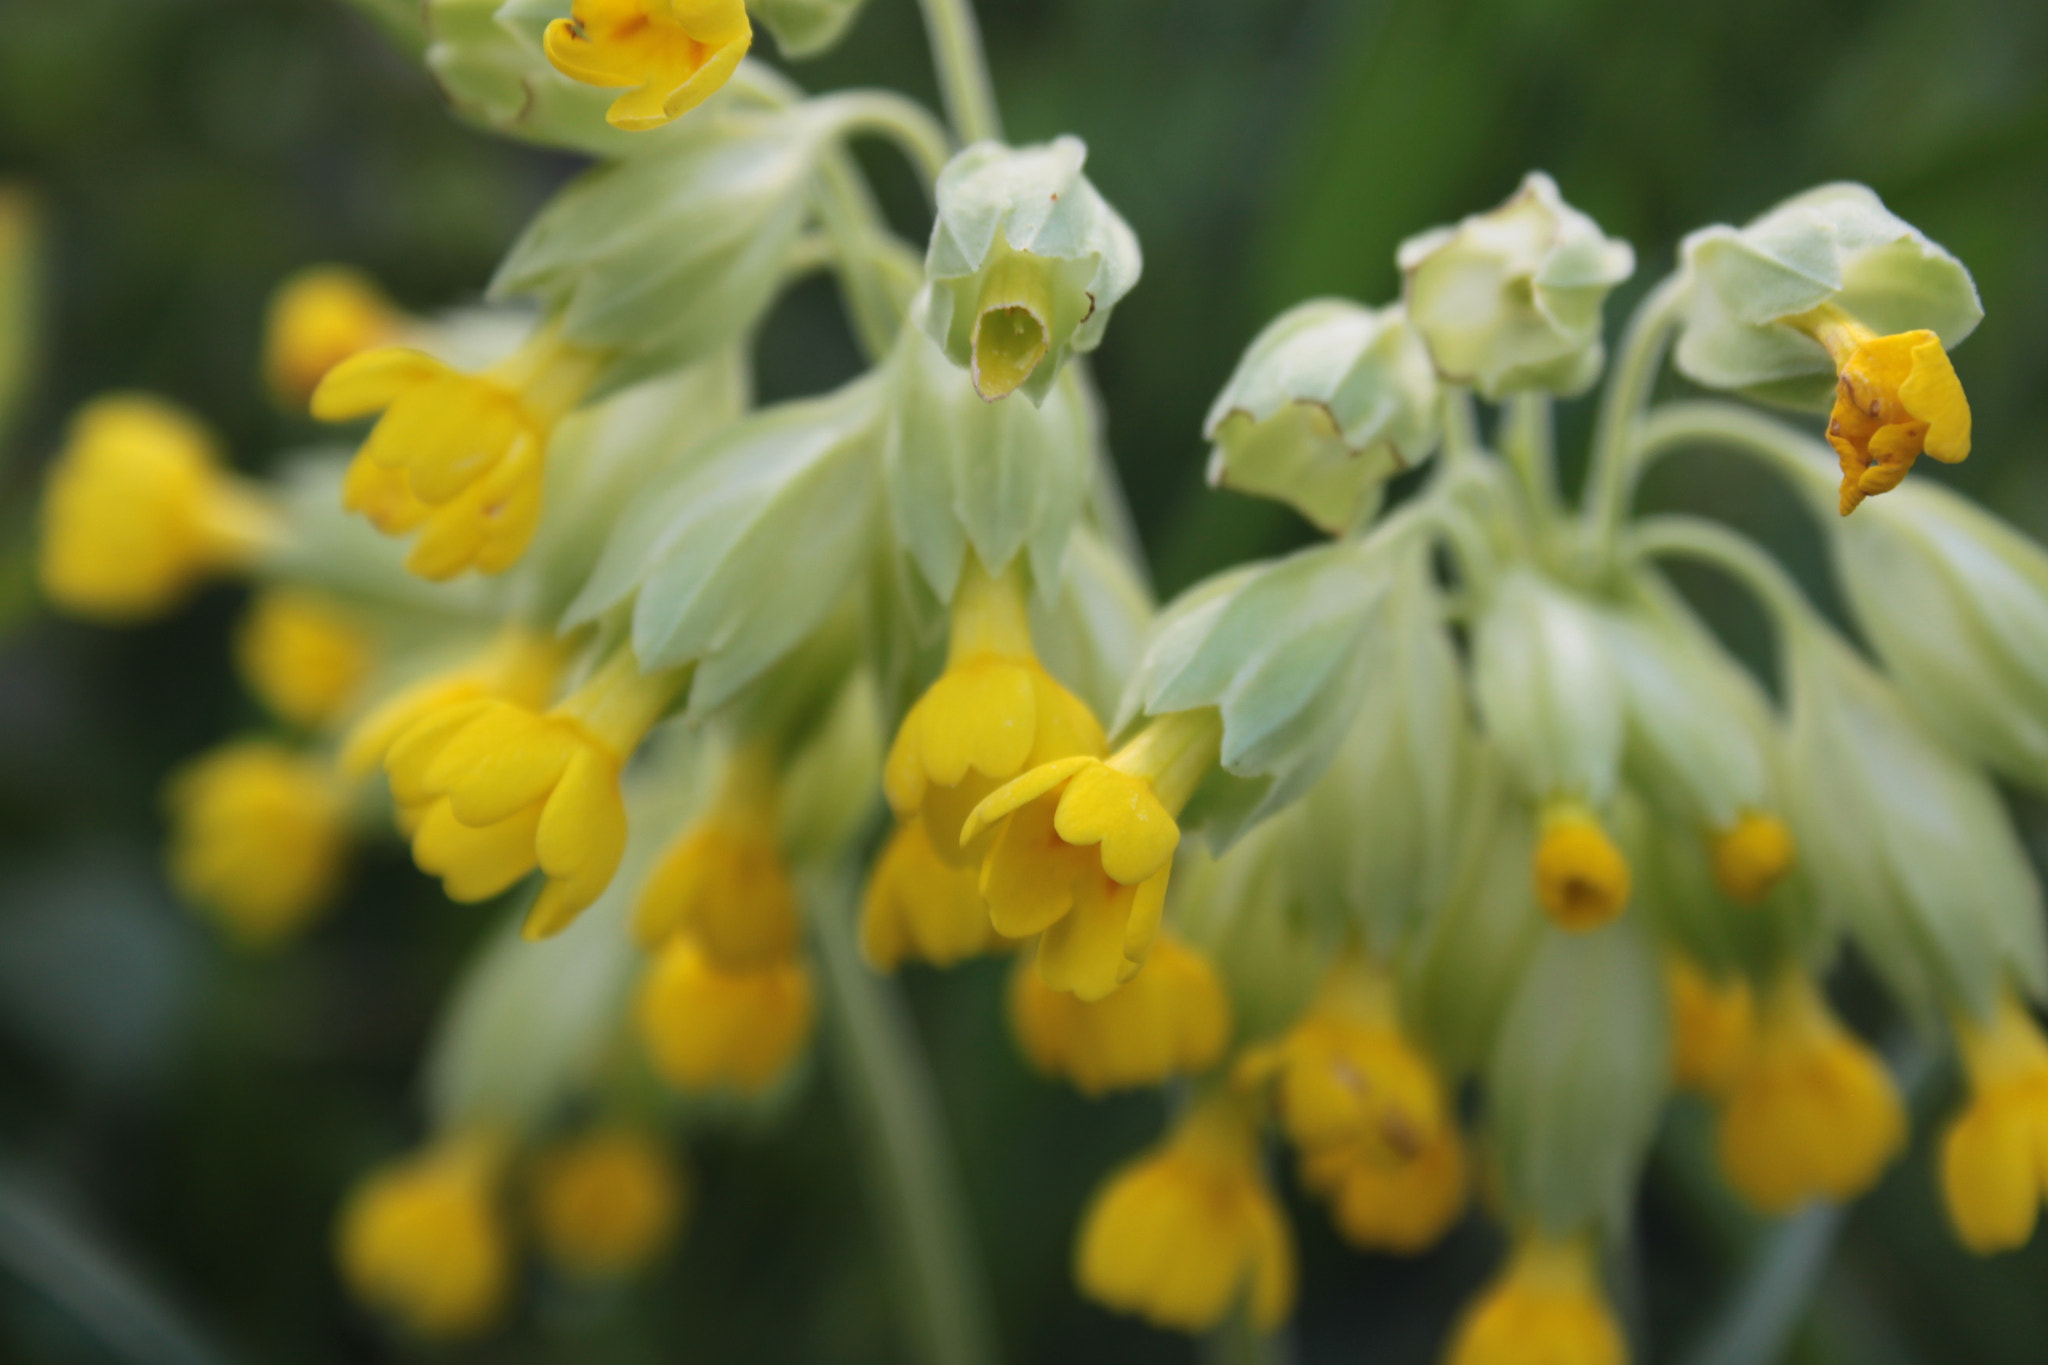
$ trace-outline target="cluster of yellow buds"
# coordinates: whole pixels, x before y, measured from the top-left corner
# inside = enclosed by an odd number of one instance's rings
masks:
[[[415,319],[353,273],[325,268],[279,288],[263,365],[274,393],[327,423],[375,423],[267,486],[231,473],[198,424],[151,398],[103,398],[81,413],[48,481],[41,576],[53,604],[102,621],[159,614],[221,577],[258,585],[237,657],[276,726],[198,760],[170,783],[173,880],[243,941],[281,945],[336,899],[351,842],[387,822],[457,903],[521,895],[455,995],[427,1056],[428,1130],[418,1154],[369,1176],[340,1217],[340,1267],[360,1299],[424,1336],[482,1331],[510,1306],[520,1228],[570,1277],[626,1274],[658,1253],[687,1202],[664,1143],[697,1124],[780,1112],[816,1032],[873,1119],[885,1194],[911,1199],[906,1264],[935,1303],[965,1270],[943,1183],[924,1072],[878,973],[1014,951],[1009,1018],[1025,1060],[1088,1095],[1157,1087],[1177,1097],[1162,1143],[1110,1177],[1075,1226],[1079,1289],[1106,1306],[1182,1332],[1278,1329],[1298,1295],[1295,1244],[1263,1148],[1277,1134],[1344,1239],[1368,1253],[1423,1254],[1488,1190],[1513,1250],[1445,1340],[1450,1365],[1628,1359],[1601,1277],[1667,1100],[1684,1089],[1713,1107],[1726,1182],[1765,1214],[1860,1195],[1906,1145],[1906,1108],[1887,1063],[1832,1011],[1824,975],[1852,943],[1914,1020],[1948,1025],[1972,1089],[1942,1145],[1941,1187],[1961,1241],[1982,1252],[2026,1242],[2048,1183],[2048,944],[2038,883],[1991,777],[2048,789],[2048,553],[1949,493],[1901,484],[1917,457],[1968,454],[1970,411],[1948,355],[1981,314],[1969,273],[1860,186],[1830,186],[1684,242],[1679,272],[1649,292],[1609,368],[1603,306],[1636,257],[1535,173],[1501,206],[1403,243],[1399,300],[1304,302],[1256,337],[1209,412],[1210,482],[1291,505],[1329,539],[1204,581],[1155,611],[1116,495],[1086,361],[1142,270],[1137,238],[1087,177],[1080,140],[1007,146],[969,84],[953,88],[955,131],[886,91],[806,96],[755,59],[741,0],[427,0],[424,55],[460,111],[507,134],[596,156],[521,233],[477,312]],[[1635,482],[1656,457],[1713,445],[1753,454],[1823,506],[1866,658],[1758,545],[1699,517],[1633,515]],[[818,268],[833,272],[869,367],[833,392],[763,406],[751,393],[751,338],[784,289]],[[1755,593],[1778,633],[1776,687],[1734,655],[1662,572],[1669,557],[1709,562]],[[856,133],[887,137],[931,184],[935,219],[923,262],[879,215],[846,146]],[[1580,507],[1559,482],[1551,408],[1607,374]],[[1666,353],[1698,385],[1828,411],[1813,433],[1721,399],[1652,403]],[[766,0],[754,9],[790,52],[829,45],[854,4]],[[973,1331],[959,1302],[932,1309],[937,1335]],[[1930,692],[1967,701],[1925,716],[1906,699]]]

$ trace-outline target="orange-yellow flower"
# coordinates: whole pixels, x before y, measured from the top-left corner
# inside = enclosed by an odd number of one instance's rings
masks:
[[[1968,401],[1948,355],[1934,332],[1922,329],[1881,337],[1835,306],[1825,305],[1791,322],[1826,347],[1838,373],[1837,393],[1826,436],[1839,457],[1842,473],[1839,504],[1841,515],[1848,515],[1865,499],[1897,488],[1921,453],[1950,464],[1967,458],[1971,444],[1971,416]]]
[[[2025,1003],[2005,993],[1988,1023],[1959,1018],[1955,1029],[1972,1090],[1968,1104],[1945,1131],[1941,1149],[1941,1184],[1952,1226],[1965,1246],[1980,1255],[2024,1247],[2035,1231],[2044,1195],[2048,1195],[2048,1043]]]
[[[743,0],[574,0],[570,19],[551,22],[544,34],[544,51],[557,70],[577,81],[604,88],[631,88],[610,107],[606,118],[615,127],[634,131],[657,128],[692,110],[725,84],[751,45],[752,31]]]
[[[922,961],[941,968],[1011,945],[994,931],[979,890],[977,868],[953,864],[942,857],[921,818],[900,824],[876,860],[863,897],[860,928],[862,953],[875,969],[889,973],[906,961]]]
[[[1220,976],[1206,957],[1171,934],[1161,934],[1143,973],[1106,999],[1091,1002],[1049,988],[1027,964],[1020,963],[1010,986],[1010,1015],[1013,1031],[1027,1058],[1042,1072],[1067,1078],[1084,1094],[1097,1095],[1116,1089],[1156,1085],[1174,1077],[1198,1075],[1218,1063],[1231,1036],[1231,1006]]]
[[[1552,1240],[1536,1233],[1519,1235],[1508,1267],[1473,1303],[1457,1328],[1445,1360],[1450,1365],[1627,1365],[1627,1346],[1603,1292],[1590,1239]]]
[[[728,759],[723,782],[708,811],[670,846],[646,881],[637,903],[634,928],[639,943],[651,951],[676,932],[688,933],[720,967],[742,970],[789,960],[796,951],[800,932],[796,895],[776,841],[776,775],[771,754],[757,747],[742,747]]]

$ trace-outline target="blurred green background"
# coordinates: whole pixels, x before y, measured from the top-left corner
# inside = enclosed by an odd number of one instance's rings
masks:
[[[363,856],[344,912],[275,960],[235,955],[173,904],[155,867],[161,778],[180,759],[258,719],[232,682],[224,647],[239,595],[223,588],[163,625],[115,633],[46,618],[33,603],[26,556],[39,470],[75,404],[108,387],[152,388],[206,414],[249,468],[314,434],[270,404],[254,372],[263,301],[277,278],[308,261],[352,261],[419,310],[473,299],[521,223],[575,164],[459,128],[427,82],[338,0],[3,0],[0,20],[0,178],[33,191],[47,233],[45,292],[28,396],[0,441],[0,1360],[370,1361],[409,1354],[343,1301],[328,1267],[329,1217],[350,1178],[415,1139],[414,1068],[438,999],[489,915],[446,906],[393,845]],[[1094,180],[1140,232],[1148,261],[1098,358],[1114,446],[1163,590],[1303,536],[1289,513],[1200,488],[1202,414],[1246,340],[1277,309],[1320,292],[1388,300],[1401,237],[1497,201],[1534,165],[1641,256],[1613,324],[1698,224],[1743,219],[1817,180],[1860,178],[1977,272],[1988,320],[1956,357],[1976,413],[1976,456],[1961,469],[1922,472],[1966,487],[2036,534],[2048,531],[2048,445],[2037,404],[2048,383],[2048,7],[2031,0],[1747,0],[1655,7],[1617,0],[984,0],[984,22],[1013,139],[1082,133]],[[777,1131],[712,1135],[695,1145],[700,1210],[672,1263],[614,1300],[535,1292],[507,1332],[453,1356],[503,1361],[898,1361],[886,1277],[840,1104],[818,1076]],[[1157,1130],[1156,1096],[1089,1104],[1028,1076],[1002,1033],[997,966],[906,983],[938,1070],[1012,1361],[1186,1361],[1193,1347],[1083,1306],[1066,1280],[1072,1221],[1094,1180]],[[1923,1142],[1849,1221],[1802,1314],[1789,1358],[1805,1362],[2034,1363],[2048,1357],[2048,1246],[1980,1265],[1955,1250],[1940,1223]],[[1399,1263],[1345,1252],[1313,1205],[1295,1204],[1307,1273],[1293,1341],[1302,1362],[1423,1361],[1495,1250],[1476,1220],[1430,1257]],[[1652,1168],[1622,1282],[1651,1360],[1694,1362],[1759,1233],[1698,1179],[1700,1114],[1680,1108]],[[1700,506],[1764,536],[1813,575],[1803,514],[1736,462],[1705,454],[1661,470],[1645,497]],[[794,73],[813,88],[877,82],[933,94],[912,0],[872,0],[844,47]],[[808,285],[778,310],[761,350],[771,396],[824,387],[855,364],[829,287]],[[905,229],[922,229],[908,173],[876,161]],[[1926,1103],[1945,1107],[1953,1083],[1936,1076]],[[1565,412],[1567,452],[1587,414]]]

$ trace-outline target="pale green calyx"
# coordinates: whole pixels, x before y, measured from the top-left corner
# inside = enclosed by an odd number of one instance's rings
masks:
[[[886,367],[887,417],[884,448],[884,477],[896,534],[939,599],[949,601],[970,547],[986,568],[999,574],[1020,552],[1028,556],[1035,580],[1047,588],[1057,582],[1069,535],[1085,507],[1099,442],[1093,405],[1076,373],[1060,379],[1038,405],[983,402],[919,327],[906,326]]]
[[[1608,623],[1593,604],[1529,570],[1518,568],[1504,575],[1473,629],[1473,684],[1482,726],[1528,798],[1540,802],[1563,796],[1600,807],[1613,798],[1618,782],[1625,737],[1623,684],[1610,653]]]
[[[1428,457],[1439,438],[1439,386],[1429,353],[1399,307],[1375,310],[1337,298],[1302,303],[1278,317],[1254,340],[1209,411],[1204,435],[1214,444],[1207,473],[1210,484],[1285,502],[1328,533],[1339,533],[1365,520],[1377,509],[1386,479]]]
[[[611,388],[700,359],[751,331],[784,281],[812,202],[813,171],[830,129],[829,121],[800,106],[692,120],[681,135],[662,134],[667,150],[588,171],[559,193],[522,233],[491,283],[493,296],[535,296],[561,321],[564,337],[578,346],[615,355],[603,383]]]
[[[1887,209],[1874,192],[1858,183],[1822,185],[1786,201],[1744,227],[1716,225],[1692,233],[1683,241],[1684,324],[1675,352],[1675,363],[1687,376],[1709,387],[1750,391],[1752,396],[1805,406],[1824,407],[1836,389],[1836,364],[1815,336],[1790,324],[1802,315],[1829,304],[1880,336],[1928,329],[1949,349],[1967,337],[1983,316],[1972,276],[1959,260]]]
[[[1602,306],[1609,292],[1633,273],[1634,253],[1627,243],[1606,237],[1593,220],[1564,202],[1550,176],[1532,171],[1515,194],[1495,209],[1403,241],[1396,257],[1405,277],[1404,300],[1410,322],[1427,344],[1439,374],[1449,382],[1471,385],[1490,399],[1515,391],[1542,391],[1571,396],[1585,390],[1597,376],[1605,357],[1601,341]]]
[[[787,58],[802,59],[819,55],[835,46],[864,6],[866,0],[752,0],[748,7],[751,14],[769,29],[780,52]]]
[[[937,218],[927,258],[931,297],[924,327],[955,364],[967,368],[981,397],[994,401],[1020,390],[1035,403],[1043,402],[1067,359],[1099,345],[1113,307],[1138,280],[1143,264],[1136,236],[1082,173],[1087,148],[1078,138],[1063,136],[1050,143],[1021,148],[981,142],[957,154],[937,180]]]
[[[1985,1018],[2005,982],[2015,981],[2036,998],[2048,988],[2048,944],[2044,944],[2041,890],[2000,795],[1984,775],[1925,732],[1893,688],[1839,638],[1816,622],[1794,622],[1786,631],[1789,722],[1785,773],[1791,826],[1826,910],[1845,924],[1893,992],[1925,1020],[1962,1010]]]

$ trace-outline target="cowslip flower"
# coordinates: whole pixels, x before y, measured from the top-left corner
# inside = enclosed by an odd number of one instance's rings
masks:
[[[407,319],[369,276],[351,267],[321,264],[298,271],[276,287],[270,298],[263,341],[263,372],[274,396],[290,407],[303,409],[326,374],[340,363],[361,352],[390,343],[406,328]]]
[[[1708,1097],[1724,1094],[1736,1080],[1750,1051],[1755,1024],[1754,998],[1747,981],[1738,975],[1718,980],[1694,960],[1675,953],[1666,960],[1666,981],[1671,1010],[1673,1047],[1673,1078],[1679,1086]]]
[[[526,936],[543,939],[567,927],[609,884],[623,854],[628,825],[619,776],[624,763],[689,679],[688,669],[643,675],[630,648],[620,650],[581,688],[545,713],[494,697],[443,706],[423,717],[393,742],[384,760],[394,799],[407,812],[415,860],[422,870],[441,877],[448,895],[459,902],[490,898],[539,868],[548,880],[525,919]]]
[[[1783,1213],[1814,1197],[1844,1202],[1866,1191],[1903,1146],[1908,1128],[1897,1088],[1880,1059],[1838,1021],[1811,976],[1797,969],[1786,972],[1758,1001],[1752,1041],[1746,1058],[1721,1100],[1717,1141],[1722,1169],[1736,1191],[1763,1213]]]
[[[632,1126],[600,1127],[551,1146],[534,1160],[529,1185],[532,1221],[541,1251],[564,1274],[581,1279],[617,1278],[639,1270],[672,1241],[687,1209],[688,1191],[678,1167],[654,1135]]]
[[[273,588],[258,595],[235,639],[236,661],[244,681],[269,710],[291,724],[310,729],[336,718],[350,707],[373,665],[374,649],[366,633],[344,608],[318,593],[298,588]]]
[[[630,88],[608,109],[607,120],[615,127],[635,131],[659,128],[698,106],[726,83],[751,45],[752,31],[743,0],[574,0],[570,18],[553,20],[542,35],[546,56],[559,72],[579,82],[604,88]]]
[[[348,844],[345,795],[324,764],[271,742],[252,740],[228,744],[187,764],[172,777],[165,792],[172,823],[168,860],[171,879],[183,899],[209,912],[236,939],[254,948],[272,945],[296,935],[332,904],[346,863]]]
[[[602,366],[599,355],[564,341],[557,327],[542,327],[510,357],[482,373],[466,373],[418,350],[387,346],[357,354],[330,370],[313,394],[312,413],[323,422],[345,422],[381,413],[343,480],[343,503],[391,536],[420,533],[405,563],[419,576],[440,582],[471,568],[487,574],[503,573],[524,555],[540,519],[547,447],[555,425],[582,400]]]
[[[1181,836],[1175,817],[1217,761],[1222,727],[1214,709],[1203,708],[1157,718],[1108,760],[1078,755],[1033,768],[990,794],[973,810],[961,834],[967,844],[991,827],[996,831],[980,879],[995,930],[1013,939],[1041,935],[1036,964],[1045,984],[1091,1002],[1106,997],[1138,972],[1158,932],[1170,869]]]
[[[1940,1173],[1944,1202],[1957,1237],[1979,1256],[2019,1248],[2032,1239],[2048,1184],[2048,1043],[2024,1001],[2006,992],[1988,1022],[1959,1017],[1954,1028],[1970,1083],[1970,1100],[1942,1136]]]
[[[1377,1145],[1365,1141],[1329,1144],[1300,1152],[1299,1170],[1303,1186],[1326,1200],[1337,1232],[1359,1250],[1414,1256],[1436,1245],[1461,1218],[1469,1198],[1470,1174],[1464,1139],[1455,1123],[1446,1123],[1407,1160],[1390,1163]]]
[[[707,812],[671,844],[647,879],[636,905],[633,933],[644,949],[654,949],[676,932],[688,933],[722,968],[749,969],[783,962],[795,954],[800,934],[796,895],[777,843],[776,775],[771,754],[761,747],[747,746],[736,750],[726,763],[724,778]]]
[[[727,1088],[746,1094],[760,1094],[780,1079],[799,1056],[811,1029],[816,1009],[809,970],[797,959],[754,969],[721,969],[691,936],[677,933],[664,944],[641,987],[637,1010],[638,1030],[654,1071],[675,1088],[688,1092]]]
[[[1632,885],[1630,865],[1596,816],[1581,803],[1562,799],[1547,806],[1542,812],[1533,869],[1539,902],[1555,923],[1565,929],[1584,931],[1597,928],[1621,914],[1628,904]]]
[[[1960,462],[1970,453],[1971,417],[1967,399],[1940,337],[1925,328],[1881,337],[1839,307],[1827,304],[1790,323],[1824,345],[1838,373],[1837,391],[1826,435],[1839,458],[1842,474],[1838,509],[1846,517],[1866,498],[1896,489],[1922,453],[1947,463]]]
[[[337,1231],[337,1255],[342,1275],[358,1301],[391,1317],[416,1336],[438,1340],[471,1336],[489,1328],[503,1310],[512,1279],[510,1239],[497,1205],[498,1186],[506,1155],[502,1142],[487,1134],[460,1134],[368,1175],[349,1195]]]
[[[970,815],[998,786],[1046,763],[1076,755],[1100,756],[1105,748],[1103,730],[1088,707],[1055,680],[1038,660],[1033,647],[1021,566],[990,576],[970,554],[954,596],[946,669],[904,717],[886,760],[883,791],[900,819],[922,818],[940,857],[966,866],[980,863],[990,840],[960,835]]]
[[[1014,1035],[1028,1060],[1042,1073],[1067,1078],[1082,1093],[1093,1096],[1119,1089],[1156,1085],[1174,1077],[1198,1075],[1218,1063],[1231,1036],[1231,1004],[1216,968],[1201,952],[1171,934],[1161,934],[1143,973],[1106,999],[1090,1002],[1046,986],[1029,964],[1021,963],[1012,976],[1008,1010]]]
[[[991,926],[979,889],[977,868],[954,864],[942,856],[922,818],[900,823],[877,858],[863,894],[859,937],[865,960],[879,971],[892,972],[906,961],[920,961],[942,968],[1009,945]]]
[[[1297,1292],[1295,1254],[1285,1216],[1260,1167],[1257,1135],[1251,1116],[1240,1101],[1223,1092],[1200,1101],[1181,1117],[1165,1143],[1114,1174],[1101,1188],[1084,1217],[1075,1267],[1081,1291],[1109,1308],[1139,1316],[1155,1326],[1193,1333],[1216,1327],[1240,1306],[1252,1327],[1268,1331],[1287,1317]]]
[[[1729,827],[1712,832],[1709,844],[1711,871],[1717,888],[1739,905],[1757,905],[1788,875],[1796,858],[1796,842],[1782,817],[1759,811],[1743,811]]]
[[[338,760],[342,772],[360,776],[382,765],[394,742],[426,718],[443,709],[493,697],[536,710],[551,701],[564,660],[562,647],[550,637],[516,625],[504,628],[485,650],[459,666],[433,675],[400,689],[374,706],[346,735]]]
[[[169,611],[207,578],[246,570],[279,539],[280,516],[260,492],[223,469],[213,440],[197,422],[171,405],[144,395],[121,394],[94,399],[73,417],[66,444],[52,464],[42,506],[38,572],[43,591],[59,608],[88,619],[130,623]]]
[[[1544,1365],[1567,1361],[1574,1365],[1625,1365],[1629,1355],[1622,1333],[1602,1290],[1592,1242],[1586,1237],[1555,1241],[1533,1231],[1519,1234],[1507,1268],[1474,1302],[1458,1326],[1446,1357],[1447,1365]]]

